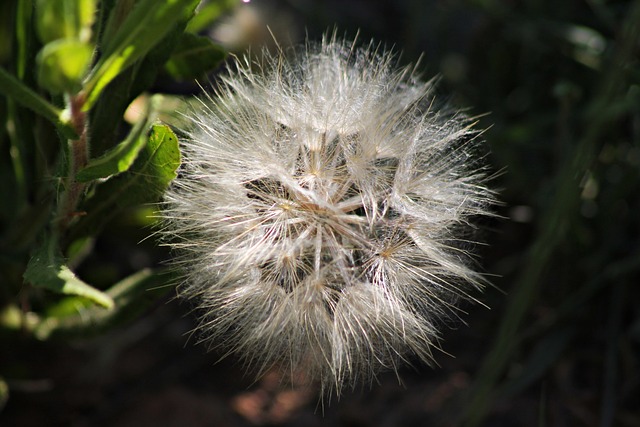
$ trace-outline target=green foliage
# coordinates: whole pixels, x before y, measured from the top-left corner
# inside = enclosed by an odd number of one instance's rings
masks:
[[[171,76],[178,80],[190,80],[202,77],[206,72],[210,71],[226,58],[226,52],[219,46],[214,43],[207,37],[201,37],[188,33],[184,33],[180,39],[174,53],[165,65],[166,69]]]
[[[78,221],[73,230],[68,231],[71,240],[87,237],[97,230],[101,230],[113,217],[135,206],[159,201],[166,188],[176,175],[176,171],[180,163],[180,155],[177,138],[168,126],[162,125],[154,125],[148,137],[144,137],[145,145],[133,164],[126,172],[113,177],[97,186],[93,192],[80,207],[85,214]],[[100,162],[97,170],[90,165],[86,170],[81,171],[78,175],[83,176],[88,173],[103,172],[108,168],[113,169],[113,163],[109,164]]]
[[[93,180],[105,178],[127,171],[131,166],[137,157],[140,151],[145,147],[147,140],[147,136],[142,134],[148,125],[148,114],[139,120],[130,132],[126,139],[101,156],[97,158],[90,160],[86,166],[77,173],[76,178],[79,182],[89,182]]]
[[[79,298],[68,298],[53,306],[48,310],[46,319],[37,323],[33,330],[36,337],[40,339],[82,337],[93,336],[107,331],[134,319],[141,314],[165,294],[172,284],[175,278],[171,272],[144,269],[118,282],[105,292],[106,296],[114,302],[114,308],[110,310],[104,310],[94,306],[88,306]]]
[[[66,137],[72,138],[77,136],[71,127],[69,117],[59,108],[49,102],[14,76],[10,74],[0,67],[0,92],[7,96],[11,100],[16,102],[38,114],[58,127],[64,133]]]
[[[48,237],[39,249],[38,248],[32,256],[26,268],[24,275],[25,281],[31,285],[44,288],[60,294],[71,295],[76,295],[84,297],[107,309],[113,308],[114,304],[113,300],[107,295],[92,287],[78,278],[64,263],[62,257],[58,251],[57,243],[52,237]]]
[[[123,208],[143,203],[153,203],[158,201],[171,181],[175,178],[177,169],[180,163],[180,155],[177,138],[168,126],[162,125],[153,125],[147,143],[144,149],[139,155],[132,168],[126,173],[107,181],[96,189],[96,194],[91,197],[98,202],[95,209],[99,211],[114,209],[117,205]],[[93,211],[89,211],[90,216]]]
[[[176,45],[180,37],[184,33],[187,19],[178,21],[174,27],[159,40],[149,52],[132,66],[119,74],[105,89],[109,93],[108,97],[98,98],[95,105],[89,113],[94,117],[99,117],[99,120],[93,120],[92,148],[96,154],[100,154],[113,145],[113,141],[118,139],[122,128],[122,117],[125,111],[132,101],[154,83],[158,72],[176,49]],[[131,1],[122,0],[116,3],[115,8],[110,14],[102,38],[105,42],[110,39],[108,34],[113,34],[120,28],[113,22],[122,22],[126,16],[122,16],[120,9],[130,10]]]
[[[36,0],[3,3],[1,7],[0,74],[0,196],[3,200],[0,219],[0,331],[22,330],[39,340],[95,335],[134,319],[172,288],[174,277],[158,268],[146,268],[111,282],[88,283],[83,267],[93,248],[112,219],[133,217],[146,205],[158,202],[173,179],[180,164],[179,140],[168,126],[154,122],[156,103],[150,95],[142,113],[126,122],[125,113],[134,99],[153,86],[164,66],[175,71],[162,78],[191,79],[217,67],[227,54],[207,39],[184,33],[199,1],[195,0]],[[138,221],[143,239],[154,230],[147,228],[150,220]],[[0,406],[6,397],[4,388],[0,394]]]
[[[213,0],[201,5],[197,15],[190,20],[187,26],[187,32],[196,33],[208,27],[222,15],[230,10],[239,4],[240,0]]]
[[[91,25],[93,24],[96,5],[94,0],[36,0],[35,8],[36,14],[36,23],[38,35],[41,41],[45,43],[59,39],[70,38],[84,41],[88,41],[91,35]]]
[[[147,146],[134,166],[129,177],[129,183],[122,185],[127,187],[134,200],[141,200],[145,203],[155,202],[159,200],[171,181],[177,176],[176,171],[180,164],[180,152],[177,137],[167,125],[154,125],[151,130]]]
[[[483,0],[444,2],[401,0],[394,2],[331,2],[312,0],[296,3],[296,18],[315,40],[337,21],[339,33],[396,46],[403,52],[400,62],[407,63],[425,55],[418,68],[425,77],[440,73],[440,89],[455,106],[469,107],[468,115],[489,113],[479,119],[489,146],[502,206],[497,212],[506,219],[489,223],[481,260],[492,282],[505,293],[490,290],[481,298],[492,310],[470,308],[469,325],[445,336],[444,347],[457,358],[439,357],[443,367],[426,375],[430,380],[451,374],[445,389],[408,380],[411,403],[445,395],[441,414],[423,405],[409,416],[411,420],[428,418],[433,425],[491,425],[532,423],[536,412],[526,411],[531,402],[540,408],[540,425],[598,423],[603,426],[636,424],[640,330],[638,302],[640,204],[640,65],[638,58],[639,1],[554,2]],[[154,0],[0,0],[0,341],[0,406],[24,393],[10,389],[26,370],[39,373],[22,353],[34,340],[73,340],[112,331],[147,312],[171,290],[174,278],[157,267],[130,266],[113,270],[109,257],[119,255],[118,266],[135,257],[127,242],[153,241],[152,219],[140,217],[153,208],[140,206],[157,197],[175,171],[175,145],[154,133],[149,143],[149,130],[158,112],[153,102],[138,120],[124,121],[125,112],[140,95],[170,79],[198,76],[218,65],[221,56],[216,46],[195,36],[240,0],[209,0],[193,13],[195,2]],[[37,52],[67,43],[90,55],[85,67],[60,52],[45,64]],[[157,390],[154,382],[129,395],[136,398]],[[104,241],[119,232],[132,234],[114,243]],[[152,148],[172,153],[166,163]],[[149,181],[158,187],[147,195],[144,190]],[[385,416],[402,418],[385,405]],[[193,54],[180,50],[193,42]],[[412,408],[399,401],[402,412]]]
[[[53,94],[68,93],[77,93],[82,87],[82,80],[89,66],[92,57],[93,49],[91,46],[76,39],[59,39],[46,44],[39,53],[37,57],[38,69],[38,84]]]
[[[155,0],[141,0],[132,9],[130,13],[114,33],[112,38],[104,41],[104,52],[88,79],[85,86],[86,96],[85,108],[89,108],[100,95],[108,83],[150,51],[160,41],[181,21],[188,21],[200,0],[167,0],[159,2]]]

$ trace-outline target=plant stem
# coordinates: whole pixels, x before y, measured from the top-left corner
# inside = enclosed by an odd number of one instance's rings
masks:
[[[83,95],[70,96],[70,101],[71,123],[76,133],[80,137],[68,140],[69,148],[69,160],[65,185],[65,191],[62,197],[56,219],[57,230],[59,234],[63,234],[68,227],[70,222],[77,214],[76,209],[81,195],[85,188],[85,184],[77,180],[76,176],[79,170],[86,166],[88,159],[88,149],[87,142],[88,124],[86,120],[86,113],[82,111],[85,99]]]

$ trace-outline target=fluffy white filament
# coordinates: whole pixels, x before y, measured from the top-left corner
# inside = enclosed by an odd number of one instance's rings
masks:
[[[177,262],[185,273],[181,293],[195,300],[202,313],[201,332],[205,340],[241,356],[260,371],[276,366],[295,372],[301,370],[327,388],[339,391],[343,385],[372,378],[382,369],[395,369],[412,356],[427,362],[438,339],[438,321],[452,312],[455,301],[480,282],[480,276],[467,267],[464,234],[470,217],[486,213],[492,198],[474,153],[476,134],[463,116],[435,109],[430,84],[418,81],[410,68],[396,68],[393,56],[374,47],[357,49],[333,37],[289,57],[280,54],[253,64],[245,58],[214,95],[189,115],[192,125],[183,141],[184,165],[166,197],[164,234],[177,254]]]

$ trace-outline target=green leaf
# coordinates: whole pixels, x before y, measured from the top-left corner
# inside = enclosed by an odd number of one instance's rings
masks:
[[[100,45],[106,45],[109,41],[113,40],[115,35],[126,19],[131,12],[136,3],[136,0],[104,0],[101,5],[102,18],[103,22],[103,29],[100,33]]]
[[[37,0],[35,9],[36,13],[36,23],[38,35],[43,43],[47,43],[57,39],[68,38],[76,38],[86,42],[91,38],[91,26],[93,23],[96,9],[95,0]]]
[[[63,134],[68,138],[73,139],[78,138],[70,123],[70,121],[63,111],[52,104],[31,89],[18,79],[10,74],[0,67],[0,92],[16,102],[40,115],[58,127]]]
[[[92,151],[96,153],[102,153],[113,146],[118,137],[123,115],[126,109],[135,98],[150,87],[156,79],[158,73],[169,58],[186,26],[186,18],[174,27],[144,58],[122,73],[107,86],[106,90],[110,96],[101,97],[97,102],[91,112],[92,118]]]
[[[105,45],[103,55],[86,82],[86,98],[85,109],[89,109],[93,104],[109,82],[147,53],[158,43],[181,21],[192,15],[200,0],[166,0],[162,2],[155,0],[141,0],[132,10],[111,40],[104,40]]]
[[[114,301],[110,296],[96,289],[79,279],[65,264],[54,239],[48,237],[42,246],[37,249],[30,260],[23,276],[25,280],[35,286],[47,289],[61,294],[81,296],[88,299],[105,308],[110,309],[114,307]]]
[[[144,147],[147,141],[147,136],[142,134],[148,124],[149,105],[147,105],[145,114],[138,122],[130,132],[126,139],[100,157],[90,161],[87,166],[78,172],[76,179],[80,182],[86,182],[97,179],[109,177],[127,171],[134,162],[140,152]]]
[[[16,76],[21,80],[31,83],[33,73],[32,70],[34,55],[33,47],[36,35],[33,26],[33,4],[32,0],[23,0],[25,1],[9,2],[3,2],[3,5],[15,3],[15,40],[13,64]]]
[[[76,93],[82,88],[81,82],[86,73],[92,57],[93,47],[77,39],[61,39],[46,44],[38,54],[37,58],[38,68],[38,80],[39,84],[50,92],[56,94],[65,92]]]
[[[76,297],[69,297],[47,310],[47,317],[34,327],[35,335],[40,339],[45,339],[62,337],[95,335],[127,322],[137,317],[154,304],[172,288],[177,279],[176,273],[169,271],[156,271],[145,269],[130,276],[117,283],[105,293],[115,301],[114,309],[109,311],[102,310],[95,307],[89,307]]]
[[[148,187],[142,183],[146,188],[154,188],[156,193],[153,197],[153,202],[161,198],[165,190],[177,175],[177,171],[181,162],[181,158],[178,140],[176,136],[169,126],[157,124],[153,126],[149,139],[147,154],[142,165],[143,171],[142,177],[149,182],[150,187]],[[153,176],[147,174],[153,170]]]
[[[172,180],[177,176],[176,171],[180,164],[180,154],[177,137],[167,125],[154,125],[149,136],[147,145],[140,154],[133,167],[125,174],[120,175],[102,184],[98,188],[111,195],[111,199],[115,199],[117,204],[122,207],[130,207],[141,204],[157,202],[161,197]]]
[[[211,0],[199,9],[197,13],[190,21],[187,27],[187,31],[191,33],[196,33],[208,27],[224,13],[237,6],[241,2],[238,0]]]
[[[164,67],[170,75],[178,80],[188,80],[200,78],[207,72],[217,67],[226,57],[226,51],[221,47],[212,42],[209,38],[188,33],[184,33],[180,39],[174,53]]]
[[[98,185],[93,195],[82,208],[87,214],[80,219],[70,231],[69,235],[70,241],[86,236],[103,227],[106,222],[124,209],[131,208],[147,203],[153,203],[159,201],[170,182],[177,176],[176,172],[180,164],[180,154],[177,137],[167,125],[153,125],[146,147],[140,153],[133,166],[126,172],[116,176]]]

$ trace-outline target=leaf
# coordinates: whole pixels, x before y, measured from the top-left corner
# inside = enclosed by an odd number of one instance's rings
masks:
[[[87,214],[81,218],[69,232],[69,242],[94,233],[101,228],[115,215],[124,209],[131,208],[147,203],[153,203],[159,201],[170,182],[177,176],[176,171],[180,164],[180,154],[177,137],[167,125],[153,125],[146,147],[140,153],[133,166],[126,172],[112,178],[98,185],[93,195],[82,208]]]
[[[207,72],[217,67],[226,57],[226,51],[221,47],[212,42],[209,38],[188,33],[184,33],[180,39],[174,53],[164,67],[170,75],[178,80],[188,80],[200,78]]]
[[[120,126],[125,110],[138,95],[149,88],[155,80],[159,71],[171,55],[186,25],[186,19],[181,22],[171,31],[140,61],[122,73],[107,86],[106,90],[109,95],[99,99],[92,110],[92,150],[97,153],[102,153],[107,149],[112,147],[119,134]]]
[[[73,139],[78,138],[70,124],[68,117],[65,117],[65,113],[35,92],[15,77],[10,74],[0,67],[0,92],[16,102],[40,115],[58,127],[63,134],[68,138]]]
[[[99,45],[105,46],[109,41],[113,40],[115,35],[126,19],[131,12],[137,1],[138,0],[102,0],[100,10],[102,14],[100,18],[101,27],[101,31],[98,32],[99,40]]]
[[[92,57],[93,47],[77,39],[61,39],[46,44],[37,55],[38,73],[38,80],[39,84],[53,94],[57,94],[65,92],[77,93],[82,87],[81,82],[86,73]]]
[[[25,280],[35,286],[47,289],[61,294],[82,296],[108,309],[113,308],[114,302],[112,298],[106,294],[94,288],[81,280],[65,265],[63,259],[56,246],[56,242],[53,238],[48,237],[42,246],[37,249],[30,260],[23,276]]]
[[[127,171],[134,162],[140,152],[144,147],[147,141],[147,136],[142,134],[148,123],[149,105],[147,105],[145,114],[137,123],[130,132],[126,139],[100,157],[90,161],[87,166],[78,172],[76,179],[80,182],[86,182],[97,179],[109,177]]]
[[[91,26],[94,20],[95,12],[96,11],[95,0],[37,0],[35,9],[36,13],[36,25],[39,38],[43,43],[47,43],[57,39],[68,38],[76,38],[86,42],[90,39],[91,33]]]
[[[187,31],[191,33],[196,33],[208,27],[224,13],[237,6],[241,2],[238,0],[211,0],[199,9],[197,13],[190,21],[187,27]]]
[[[181,21],[191,16],[200,0],[166,0],[162,2],[155,0],[141,0],[129,14],[111,40],[104,40],[105,46],[103,55],[89,77],[85,85],[86,97],[85,110],[90,109],[109,82],[147,53],[158,43]]]
[[[116,203],[122,207],[129,207],[145,203],[153,203],[159,200],[170,183],[177,175],[176,171],[180,164],[180,154],[177,137],[167,125],[154,125],[151,130],[146,147],[140,154],[134,165],[128,173],[121,175],[102,184],[99,188],[110,194],[112,199],[116,198]]]
[[[115,308],[109,311],[101,310],[95,307],[88,307],[76,297],[69,297],[47,310],[47,317],[34,327],[34,333],[40,339],[46,339],[60,337],[95,335],[134,319],[155,303],[164,295],[173,288],[172,284],[176,281],[177,277],[172,271],[156,271],[145,269],[124,279],[105,292],[115,301]]]

